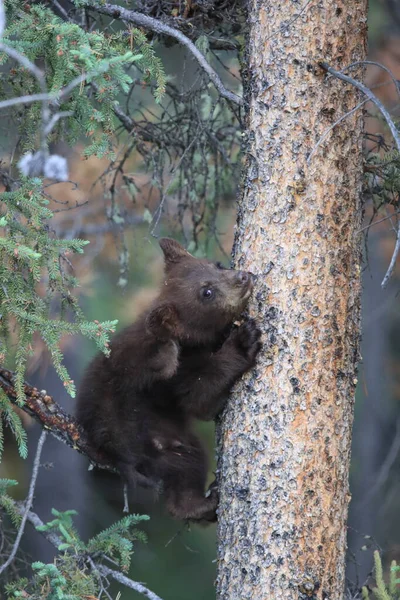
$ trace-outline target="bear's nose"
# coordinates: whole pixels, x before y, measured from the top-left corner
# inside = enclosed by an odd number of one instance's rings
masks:
[[[239,284],[244,285],[250,282],[251,278],[251,273],[243,271],[239,271],[236,277]]]

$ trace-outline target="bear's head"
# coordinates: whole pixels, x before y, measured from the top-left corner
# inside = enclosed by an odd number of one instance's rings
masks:
[[[164,255],[165,267],[165,280],[159,296],[147,318],[147,326],[159,339],[175,338],[181,342],[191,344],[216,342],[221,334],[243,311],[253,290],[253,275],[249,272],[223,268],[222,264],[203,259],[195,258],[176,241],[168,238],[162,238],[159,243]]]

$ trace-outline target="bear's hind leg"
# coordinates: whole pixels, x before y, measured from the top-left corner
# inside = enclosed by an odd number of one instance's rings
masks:
[[[192,435],[188,440],[163,453],[159,460],[160,476],[163,482],[166,505],[169,513],[174,517],[179,519],[205,523],[216,521],[216,511],[218,503],[218,493],[215,485],[211,485],[207,497],[205,493],[205,489],[207,473],[207,456],[198,439]]]

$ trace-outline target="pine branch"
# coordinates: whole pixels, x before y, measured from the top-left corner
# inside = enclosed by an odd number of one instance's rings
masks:
[[[0,387],[5,393],[11,402],[17,406],[37,421],[48,432],[71,448],[88,457],[91,464],[96,467],[115,472],[115,468],[109,463],[105,457],[91,447],[86,434],[73,417],[67,414],[54,400],[51,396],[26,383],[24,385],[24,391],[26,398],[25,404],[21,406],[17,401],[17,394],[14,384],[14,373],[0,366]]]
[[[147,588],[141,583],[134,581],[128,577],[119,572],[109,568],[104,565],[95,562],[91,559],[89,562],[95,570],[103,576],[109,578],[111,578],[127,587],[136,591],[150,600],[162,600],[159,596]],[[39,531],[51,544],[57,548],[62,544],[61,538],[53,532],[40,529]],[[27,514],[27,519],[38,531],[38,527],[43,528],[44,523],[37,514],[30,510]],[[16,505],[17,510],[23,515],[24,507],[17,504]]]
[[[106,566],[98,563],[95,563],[90,556],[89,564],[91,565],[92,569],[104,577],[111,578],[125,586],[141,594],[150,600],[162,600],[162,598],[137,581],[134,581],[125,575]],[[27,514],[27,519],[45,539],[58,549],[63,541],[56,533],[42,529],[44,524],[41,518],[34,512],[30,510]],[[16,508],[19,513],[23,515],[24,509],[23,505],[15,503]]]
[[[84,7],[106,15],[129,23],[133,23],[138,26],[143,27],[156,33],[171,37],[179,41],[193,56],[212,82],[222,97],[223,97],[237,105],[243,106],[243,99],[234,93],[225,88],[219,76],[209,63],[204,56],[191,40],[180,31],[167,25],[156,19],[140,13],[130,10],[118,5],[108,4],[98,4],[94,1],[85,3]]]

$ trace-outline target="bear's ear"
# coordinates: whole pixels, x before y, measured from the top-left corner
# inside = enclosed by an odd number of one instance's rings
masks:
[[[193,258],[191,254],[180,244],[176,241],[172,239],[168,238],[162,238],[159,240],[159,244],[163,252],[166,265],[170,263],[176,263],[183,259],[189,257]]]
[[[178,313],[174,305],[170,303],[167,303],[154,307],[146,317],[146,326],[149,332],[151,332],[157,339],[166,340],[178,337],[180,328]]]

